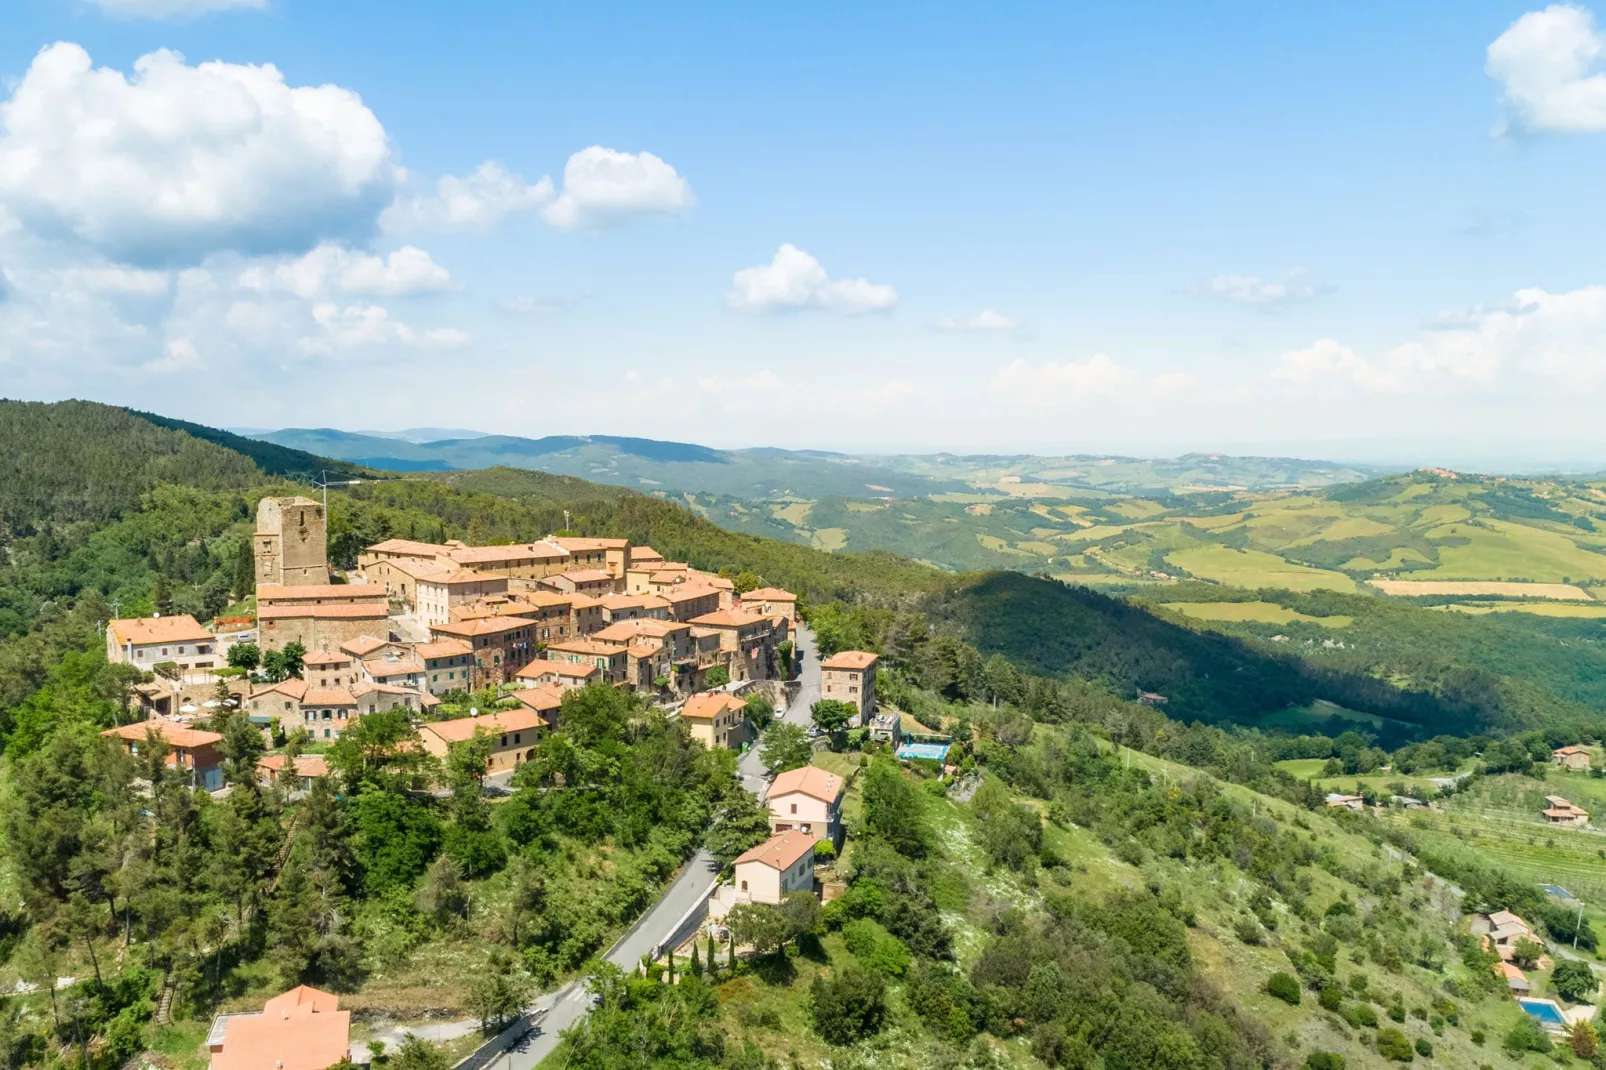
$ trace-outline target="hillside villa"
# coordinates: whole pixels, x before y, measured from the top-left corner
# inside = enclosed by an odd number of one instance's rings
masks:
[[[1563,797],[1553,795],[1544,797],[1547,807],[1541,811],[1549,824],[1570,827],[1582,827],[1588,824],[1589,813],[1579,808]]]
[[[177,614],[164,617],[121,619],[109,621],[106,630],[106,652],[108,663],[129,664],[148,672],[158,664],[172,663],[182,671],[204,670],[221,666],[215,634],[200,625],[190,614]]]
[[[851,724],[862,727],[869,725],[876,710],[875,689],[875,678],[878,656],[870,651],[840,651],[821,662],[821,698],[825,699],[846,702],[859,712]]]
[[[1581,770],[1588,770],[1591,766],[1591,756],[1588,750],[1579,746],[1565,746],[1552,751],[1552,761],[1555,766],[1565,768],[1576,771]]]
[[[540,730],[546,727],[547,722],[533,710],[522,705],[518,708],[479,716],[422,724],[419,728],[419,735],[427,752],[443,760],[448,756],[451,745],[471,740],[478,732],[490,736],[492,749],[485,766],[486,775],[509,772],[533,756],[533,748]]]
[[[776,905],[793,892],[814,890],[814,847],[817,841],[815,836],[797,831],[779,833],[741,855],[733,862],[731,881],[720,884],[709,900],[709,915],[716,920],[722,918],[736,905],[747,902]]]
[[[153,736],[167,744],[170,749],[163,764],[180,771],[191,785],[211,791],[221,788],[223,783],[220,745],[223,737],[219,733],[197,729],[167,719],[154,718],[147,720],[101,731],[101,736],[118,740],[129,754],[138,757],[142,746]]]
[[[771,813],[771,829],[777,834],[795,830],[830,842],[838,848],[841,843],[841,803],[846,783],[841,776],[814,766],[805,766],[776,774],[765,801]]]
[[[691,695],[681,708],[680,717],[686,724],[692,738],[701,742],[709,749],[738,749],[749,740],[749,728],[746,713],[746,700],[729,691],[718,691]]]
[[[339,996],[303,985],[266,1001],[261,1012],[218,1015],[213,1021],[206,1043],[210,1056],[209,1070],[323,1070],[349,1059],[350,1031],[350,1012],[339,1009]]]

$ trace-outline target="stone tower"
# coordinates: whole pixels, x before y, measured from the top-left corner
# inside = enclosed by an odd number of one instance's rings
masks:
[[[329,580],[326,552],[326,528],[323,508],[318,502],[300,496],[288,498],[264,498],[259,503],[254,541],[257,584],[295,586],[328,584]]]

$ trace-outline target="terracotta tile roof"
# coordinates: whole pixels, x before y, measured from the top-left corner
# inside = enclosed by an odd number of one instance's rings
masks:
[[[382,647],[388,645],[388,641],[379,639],[369,636],[362,636],[342,644],[340,648],[356,657],[361,658]]]
[[[874,653],[861,651],[840,651],[821,662],[821,667],[825,669],[836,669],[863,670],[875,664],[878,660],[878,655]]]
[[[732,694],[715,692],[694,694],[687,699],[680,712],[682,719],[701,720],[711,720],[723,713],[745,709],[745,701]]]
[[[550,651],[556,651],[593,656],[610,656],[619,652],[621,646],[588,638],[577,638],[548,643],[546,649]]]
[[[568,550],[551,542],[543,541],[537,543],[474,547],[452,547],[447,552],[451,559],[463,564],[483,564],[512,561],[561,559],[569,556]]]
[[[389,539],[367,548],[368,552],[375,553],[409,554],[421,556],[438,556],[447,553],[449,548],[444,545],[421,542],[403,539]]]
[[[347,600],[364,599],[376,599],[382,601],[388,597],[387,591],[382,585],[370,584],[330,584],[298,585],[258,584],[255,589],[259,604],[284,599],[339,598]]]
[[[520,617],[498,617],[459,621],[431,626],[432,633],[443,633],[449,636],[468,637],[497,634],[531,626],[536,622]]]
[[[303,664],[307,666],[328,665],[339,665],[348,664],[353,660],[351,655],[344,652],[320,651],[314,651],[306,654],[303,658]]]
[[[625,549],[628,545],[628,540],[617,538],[562,537],[549,540],[571,552],[594,552],[599,550],[618,549]]]
[[[772,799],[784,794],[801,793],[832,804],[842,796],[845,782],[841,776],[813,766],[805,766],[780,773],[774,778],[767,797]]]
[[[717,598],[719,592],[715,589],[699,582],[694,584],[689,582],[675,587],[663,593],[661,597],[674,604],[708,598]]]
[[[629,557],[632,568],[637,561],[648,562],[660,562],[664,560],[663,555],[649,546],[643,545],[630,548]]]
[[[365,671],[371,676],[376,677],[422,673],[426,670],[424,664],[419,661],[411,659],[396,659],[381,658],[363,661]]]
[[[286,695],[299,701],[305,694],[307,690],[306,681],[302,678],[290,678],[280,682],[264,686],[252,692],[250,697],[254,699],[272,693],[278,693]]]
[[[795,602],[798,596],[782,589],[774,588],[758,588],[740,596],[744,600],[786,602]]]
[[[174,748],[195,748],[220,743],[223,737],[218,733],[196,729],[165,720],[154,719],[104,730],[100,734],[106,737],[113,737],[135,742],[143,742],[152,731]]]
[[[695,583],[721,590],[734,591],[734,582],[718,575],[691,570],[688,577],[688,583]]]
[[[638,608],[646,609],[667,608],[671,603],[665,598],[655,594],[639,594],[635,595],[615,594],[601,599],[602,606],[610,611]]]
[[[611,572],[599,569],[580,569],[556,574],[548,579],[554,579],[561,578],[576,584],[603,582],[612,583],[615,578]]]
[[[775,836],[737,857],[734,864],[739,865],[750,862],[758,862],[781,871],[787,870],[812,851],[819,838],[796,831],[789,831]]]
[[[434,659],[470,655],[473,651],[472,645],[463,640],[450,638],[430,642],[417,644],[413,649],[414,656],[423,659]]]
[[[1574,745],[1569,745],[1553,750],[1553,756],[1566,756],[1574,754],[1588,754],[1587,750],[1582,747]]]
[[[541,589],[543,590],[521,590],[513,597],[518,601],[526,603],[539,608],[553,608],[570,605],[574,596],[568,594]]]
[[[326,760],[323,755],[300,755],[295,758],[295,771],[297,775],[310,778],[325,777],[328,772]],[[287,760],[286,755],[268,755],[258,760],[258,767],[276,774],[284,768]]]
[[[583,679],[597,674],[601,671],[594,665],[543,659],[535,659],[528,663],[515,674],[516,679],[532,679],[549,674],[579,678]]]
[[[722,610],[692,618],[690,623],[706,627],[737,627],[766,621],[764,616],[745,611],[731,610]]]
[[[684,623],[660,620],[653,618],[636,618],[631,620],[619,621],[593,633],[592,637],[601,641],[629,643],[641,636],[649,636],[655,638],[662,638],[678,630],[689,630],[690,626]]]
[[[383,620],[388,616],[385,603],[354,604],[310,605],[291,605],[258,607],[258,618],[268,620],[305,618],[342,619],[364,619]]]
[[[177,614],[164,617],[121,619],[111,621],[108,626],[115,634],[120,645],[130,642],[136,645],[159,643],[204,642],[214,640],[216,635],[204,628],[190,614]]]
[[[344,688],[309,688],[301,701],[304,706],[322,707],[327,706],[356,706],[356,700],[351,691]]]
[[[323,1070],[348,1057],[350,1038],[350,1012],[338,1010],[338,996],[303,986],[267,1001],[261,1015],[237,1015],[226,1018],[221,1050],[212,1056],[210,1070]]]
[[[576,610],[600,608],[604,600],[579,593],[575,593],[567,596],[572,609]]]
[[[626,647],[626,652],[628,656],[639,659],[651,657],[659,652],[662,648],[661,644],[637,644]]]
[[[561,707],[562,693],[558,689],[549,687],[538,687],[511,692],[511,697],[518,699],[523,704],[543,713],[557,710]]]
[[[544,720],[532,711],[522,707],[479,716],[424,724],[418,728],[421,733],[427,732],[448,743],[466,741],[474,736],[476,729],[481,729],[491,734],[529,730],[546,726]]]

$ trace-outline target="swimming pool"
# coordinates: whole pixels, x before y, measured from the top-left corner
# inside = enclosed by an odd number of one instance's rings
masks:
[[[941,761],[947,757],[951,744],[915,743],[908,743],[899,747],[896,752],[897,757],[901,759],[921,759]]]
[[[1559,1005],[1554,1000],[1542,999],[1520,998],[1516,1002],[1542,1026],[1548,1029],[1563,1030],[1567,1028],[1568,1022]]]
[[[1576,902],[1576,898],[1562,886],[1551,884],[1542,884],[1538,887],[1549,896],[1571,902]]]

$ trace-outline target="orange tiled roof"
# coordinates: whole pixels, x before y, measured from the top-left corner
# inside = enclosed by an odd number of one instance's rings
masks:
[[[562,694],[558,689],[549,687],[536,687],[512,692],[510,696],[541,713],[559,709],[562,701]]]
[[[735,861],[735,865],[751,862],[758,862],[779,870],[788,869],[813,850],[817,837],[796,831],[789,831],[775,836],[739,856]]]
[[[837,669],[860,670],[868,668],[876,663],[878,659],[878,654],[862,651],[842,651],[822,661],[821,667],[825,669]]]
[[[299,585],[257,584],[256,589],[258,604],[283,599],[330,598],[385,600],[388,596],[386,589],[381,585],[371,584],[327,584]]]
[[[103,730],[100,735],[136,742],[143,742],[152,731],[171,746],[179,748],[195,748],[220,743],[223,737],[217,733],[192,728],[159,718]]]
[[[835,802],[843,794],[844,782],[841,776],[813,766],[805,766],[777,774],[772,783],[767,798],[773,798],[785,794],[798,792],[829,803]]]
[[[294,619],[307,617],[329,619],[367,619],[382,620],[388,616],[386,603],[372,603],[311,605],[258,606],[258,620]]]
[[[573,552],[593,552],[598,550],[623,549],[628,546],[628,540],[615,538],[561,537],[550,540],[566,550]]]
[[[548,643],[546,650],[554,650],[594,656],[610,656],[619,652],[620,647],[616,644],[602,642],[587,638],[576,638],[562,641]]]
[[[302,985],[266,1002],[261,1015],[243,1015],[227,1018],[222,1049],[212,1056],[210,1070],[323,1070],[348,1057],[350,1038],[350,1011],[338,1010],[338,996]]]
[[[431,625],[431,632],[444,633],[450,636],[469,637],[501,633],[532,625],[536,622],[520,617],[496,617],[457,621],[446,624]]]
[[[313,778],[326,776],[328,772],[326,760],[322,755],[300,755],[295,758],[295,771],[298,776]],[[287,760],[286,755],[267,755],[258,760],[258,766],[275,774],[284,768]]]
[[[356,700],[350,691],[344,688],[309,688],[300,702],[305,706],[318,707],[331,706],[356,706]]]
[[[549,579],[561,578],[577,584],[601,582],[612,582],[615,578],[611,572],[599,569],[581,569],[559,573]]]
[[[448,638],[431,642],[417,644],[414,648],[414,653],[417,658],[430,659],[470,655],[473,651],[473,647],[466,641]]]
[[[410,554],[420,556],[438,556],[446,553],[449,548],[444,545],[426,543],[403,539],[388,539],[367,548],[368,552],[381,553]]]
[[[737,627],[767,620],[764,616],[745,611],[733,610],[722,610],[692,618],[690,623],[707,627]]]
[[[782,589],[774,588],[758,588],[740,596],[744,600],[785,602],[786,601],[796,601],[798,596]]]
[[[550,673],[562,676],[569,676],[583,679],[599,672],[595,665],[558,661],[546,659],[535,659],[528,663],[515,674],[515,679],[536,678]]]
[[[111,621],[107,627],[116,635],[119,645],[131,642],[136,645],[159,643],[203,642],[216,639],[215,635],[203,627],[190,614],[177,614],[164,617],[121,619]]]
[[[457,719],[420,725],[419,732],[427,732],[448,743],[467,741],[474,736],[477,728],[493,734],[527,730],[544,726],[545,722],[530,710],[519,708],[474,717]]]
[[[700,693],[689,696],[681,710],[682,719],[711,720],[723,713],[745,709],[746,701],[728,693]]]

